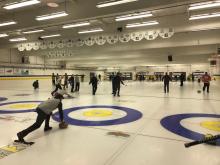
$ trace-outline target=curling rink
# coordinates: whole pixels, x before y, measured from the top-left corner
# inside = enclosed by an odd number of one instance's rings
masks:
[[[97,93],[94,97],[91,91],[91,87],[87,82],[81,83],[80,92],[71,94],[76,98],[63,100],[63,107],[66,121],[69,125],[68,129],[59,130],[56,112],[51,120],[50,125],[54,128],[49,132],[43,132],[44,124],[42,124],[41,128],[29,134],[24,140],[36,142],[35,144],[19,152],[15,152],[16,148],[13,150],[15,153],[5,156],[0,159],[0,165],[7,165],[24,164],[33,165],[46,165],[50,164],[57,165],[157,165],[163,164],[168,165],[184,165],[188,164],[211,165],[220,165],[220,159],[219,154],[220,150],[220,146],[214,146],[203,144],[188,148],[184,148],[184,143],[200,139],[203,134],[219,134],[220,130],[220,115],[219,111],[220,99],[220,85],[219,81],[212,81],[209,94],[196,92],[202,89],[202,83],[192,82],[185,82],[184,86],[180,87],[178,82],[170,82],[170,94],[163,94],[163,82],[125,82],[126,86],[121,86],[121,97],[113,97],[111,94],[111,82],[99,82]],[[40,89],[35,92],[32,88],[32,81],[26,80],[15,81],[1,81],[0,90],[1,95],[0,110],[0,128],[1,132],[0,145],[2,147],[12,143],[16,137],[16,133],[31,125],[36,120],[36,113],[31,111],[41,102],[49,98],[52,89],[50,80],[40,80]]]

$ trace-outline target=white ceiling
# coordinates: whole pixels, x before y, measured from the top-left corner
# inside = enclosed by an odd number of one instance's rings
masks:
[[[96,4],[102,0],[62,0],[56,1],[60,6],[54,9],[47,7],[44,0],[42,4],[11,11],[7,11],[1,8],[0,11],[0,22],[13,19],[19,24],[5,27],[0,27],[0,33],[7,32],[10,36],[7,38],[0,38],[0,48],[11,47],[16,46],[9,43],[8,39],[20,36],[25,36],[28,40],[28,42],[37,41],[41,35],[59,33],[63,36],[59,39],[68,39],[84,37],[87,35],[79,35],[77,32],[82,29],[86,29],[89,27],[69,29],[65,30],[61,28],[63,24],[81,21],[84,20],[90,20],[92,24],[90,27],[101,27],[105,30],[100,34],[106,34],[119,33],[117,30],[118,27],[123,27],[123,32],[144,31],[152,29],[170,28],[174,28],[175,32],[174,36],[169,39],[157,39],[153,41],[144,40],[139,42],[135,42],[131,41],[127,43],[111,45],[107,44],[103,46],[97,46],[88,47],[88,46],[68,48],[75,56],[52,59],[49,60],[58,60],[67,61],[77,65],[87,66],[90,65],[104,66],[127,65],[138,65],[161,64],[167,64],[167,54],[173,54],[174,63],[182,64],[207,63],[210,56],[216,53],[218,47],[220,47],[220,17],[205,20],[189,21],[189,15],[209,12],[212,11],[220,11],[220,8],[209,10],[202,10],[198,12],[188,12],[187,9],[189,4],[195,2],[204,2],[200,0],[157,0],[139,0],[139,1],[112,7],[97,9]],[[124,21],[119,23],[114,21],[115,16],[136,11],[141,11],[144,10],[148,10],[153,12],[154,18],[141,19],[144,20],[157,20],[160,24],[152,27],[137,28],[128,30],[124,28],[127,23],[137,22],[141,20],[129,21]],[[46,14],[61,10],[66,10],[70,14],[66,17],[48,21],[37,22],[34,16]],[[24,35],[20,32],[22,31],[37,29],[41,29],[42,27],[46,32],[34,34]],[[31,55],[46,55],[51,50],[40,50],[38,51],[24,52],[24,54]],[[11,1],[3,0],[0,3],[1,6]]]

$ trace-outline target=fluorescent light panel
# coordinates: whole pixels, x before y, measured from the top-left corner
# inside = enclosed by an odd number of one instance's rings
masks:
[[[112,1],[108,1],[100,3],[95,6],[98,8],[107,7],[111,6],[118,5],[122,4],[127,3],[138,1],[139,0],[116,0],[118,1],[114,0]]]
[[[29,31],[21,32],[25,34],[29,34],[42,32],[45,30],[31,30],[33,31]]]
[[[49,2],[48,1],[47,6],[54,8],[55,8],[59,6],[57,3],[53,2]]]
[[[153,16],[152,13],[148,12],[139,12],[141,13],[137,13],[125,15],[116,17],[115,20],[118,21],[130,20],[135,19],[144,18]]]
[[[82,31],[77,32],[80,34],[88,33],[101,32],[104,30],[100,28],[95,28],[97,29],[93,29]]]
[[[63,28],[72,28],[76,27],[87,26],[91,24],[88,22],[81,22],[79,23],[71,24],[63,25]]]
[[[51,19],[53,19],[66,16],[69,15],[64,11],[61,12],[53,13],[45,15],[39,16],[36,17],[36,20],[41,21]]]
[[[2,26],[6,26],[16,24],[16,22],[14,21],[6,21],[8,22],[4,22],[0,23],[0,28]]]
[[[22,38],[17,38],[9,39],[10,42],[15,42],[24,41],[28,40],[24,37],[20,37]]]
[[[0,34],[0,38],[3,38],[9,36],[5,33],[1,33],[3,34]]]
[[[49,38],[62,36],[59,34],[53,34],[55,35],[50,35],[42,36],[39,38]]]
[[[23,7],[32,5],[37,4],[41,3],[40,2],[39,0],[28,0],[26,1],[22,1],[13,3],[7,4],[2,8],[9,10],[10,10]]]
[[[160,24],[156,21],[150,21],[148,22],[144,22],[138,23],[128,24],[127,23],[126,28],[128,28],[140,27],[147,26],[155,25]]]
[[[210,1],[206,2],[193,4],[189,6],[189,10],[196,10],[203,9],[207,8],[220,7],[220,1]]]
[[[206,14],[196,15],[192,15],[189,19],[189,20],[193,20],[204,19],[209,18],[220,17],[220,12],[218,13],[212,13]]]

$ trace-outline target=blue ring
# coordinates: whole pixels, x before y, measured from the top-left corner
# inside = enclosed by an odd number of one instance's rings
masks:
[[[0,102],[7,100],[8,100],[8,98],[2,97],[0,97]]]
[[[12,95],[15,96],[30,96],[32,94],[15,94],[17,95]]]
[[[194,140],[201,140],[204,136],[204,135],[190,130],[184,127],[180,124],[181,120],[182,120],[189,118],[200,117],[205,117],[220,118],[220,115],[210,114],[197,114],[191,113],[193,114],[180,114],[168,116],[164,118],[160,121],[161,125],[168,130],[176,134],[184,137],[187,138]],[[217,145],[220,145],[220,139],[218,140],[217,141]]]
[[[23,113],[32,112],[36,109],[19,110],[2,110],[0,109],[0,114],[4,114],[19,113]],[[37,103],[41,103],[43,101],[19,101],[17,102],[9,102],[0,104],[0,108],[1,108],[1,106],[13,104],[20,103],[33,103],[33,102]]]
[[[137,120],[141,118],[142,117],[142,113],[134,109],[129,108],[125,107],[114,106],[96,105],[94,106],[88,106],[76,107],[64,110],[64,116],[65,120],[68,124],[80,126],[104,126],[122,124],[132,122]],[[127,113],[127,115],[121,118],[117,119],[102,121],[90,121],[80,120],[74,119],[68,116],[71,112],[84,109],[88,109],[86,108],[110,108],[114,109],[121,110]],[[54,120],[59,122],[59,114],[58,112],[54,114],[53,117]]]

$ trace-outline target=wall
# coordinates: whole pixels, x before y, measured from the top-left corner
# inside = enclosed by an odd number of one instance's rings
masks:
[[[126,68],[122,69],[118,68],[113,68],[107,69],[106,73],[107,72],[119,72],[117,71],[124,72],[132,72],[133,76],[133,80],[135,80],[135,75],[139,72],[145,72],[149,75],[154,75],[154,72],[186,72],[187,75],[192,74],[190,73],[198,71],[209,72],[211,74],[213,74],[212,70],[209,65],[210,64],[200,64],[188,65],[176,64],[174,65],[170,65],[152,66],[142,66],[134,68],[135,67]]]
[[[96,71],[80,70],[69,70],[53,69],[25,69],[23,70],[28,70],[28,74],[26,75],[51,75],[53,73],[57,74],[58,73],[60,75],[64,75],[66,73],[69,75],[73,75],[71,74],[78,75],[85,75],[84,79],[85,81],[89,81],[90,79],[90,72],[93,72],[97,74],[101,74],[102,78],[104,76],[104,72],[102,71]],[[2,74],[1,73],[0,71],[0,75],[8,76],[17,75],[19,74],[8,73]],[[13,69],[13,68],[7,68],[7,70],[9,69]],[[17,68],[15,69],[14,67],[14,71],[15,70],[17,70]],[[25,75],[27,74],[22,74]],[[0,69],[1,71],[1,67]]]
[[[200,64],[188,65],[177,64],[173,65],[161,66],[156,66],[140,67],[136,68],[136,73],[139,72],[148,72],[148,74],[153,75],[155,71],[156,72],[186,72],[187,75],[191,74],[192,72],[199,71],[210,72],[210,69],[209,64]]]
[[[0,61],[0,63],[21,63],[21,56],[19,55],[19,51],[16,49],[0,49],[0,58],[1,56]]]
[[[27,52],[20,52],[16,49],[18,48],[13,48],[15,49],[0,49],[0,65],[3,65],[8,64],[9,66],[15,64],[22,64],[22,57],[23,55],[27,55]],[[32,54],[34,55],[29,56],[29,64],[31,65],[35,65],[39,67],[40,66],[46,64],[46,66],[60,66],[60,64],[61,62],[56,61],[50,62],[52,61],[46,61],[44,58],[44,56],[39,56],[36,54]],[[25,66],[24,63],[23,65]]]
[[[0,65],[6,64],[6,63],[10,65],[11,64],[22,64],[22,57],[24,53],[22,52],[20,52],[16,49],[0,49]],[[41,56],[29,56],[29,64],[38,65],[44,65],[44,58]]]
[[[56,61],[45,61],[44,57],[42,56],[29,56],[29,64],[22,64],[21,58],[24,53],[20,52],[16,49],[0,49],[0,75],[8,76],[17,75],[50,75],[53,73],[58,73],[59,75],[63,75],[66,73],[69,75],[73,74],[76,75],[76,74],[81,75],[85,75],[85,81],[89,81],[90,73],[90,72],[94,72],[98,75],[99,74],[101,74],[103,78],[105,72],[101,71],[83,70],[63,69],[59,69],[62,62]],[[50,69],[45,69],[47,68],[52,68]]]
[[[29,56],[29,60],[30,64],[40,64],[44,65],[45,62],[43,61],[45,61],[43,57],[41,56]]]
[[[29,56],[29,60],[30,64],[26,65],[21,63],[21,58],[24,53],[20,52],[16,49],[0,49],[0,65],[5,65],[5,67],[0,67],[0,75],[15,75],[13,74],[19,75],[19,73],[24,72],[24,74],[27,69],[29,71],[29,75],[50,75],[53,73],[63,75],[66,73],[70,75],[73,74],[80,74],[80,75],[84,74],[85,76],[85,81],[89,81],[90,73],[91,72],[98,74],[96,75],[101,74],[102,77],[104,77],[104,71],[96,71],[96,69],[89,68],[85,70],[81,69],[77,70],[69,69],[60,69],[60,66],[62,62],[56,61],[48,61],[43,58],[43,56],[37,56],[34,54],[31,56]],[[107,69],[107,72],[115,72],[119,71],[123,72],[132,72],[133,74],[133,80],[134,78],[136,73],[139,72],[147,72],[150,74],[154,74],[154,72],[185,72],[188,74],[187,75],[195,71],[206,71],[212,74],[220,73],[219,70],[219,66],[217,69],[209,66],[209,64],[198,64],[188,65],[174,64],[176,65],[172,65],[164,66],[166,65],[161,66],[135,67],[125,68],[127,67],[117,68],[111,68]],[[20,65],[16,67],[11,67],[6,71],[12,70],[12,72],[5,72],[6,68],[6,66],[8,66],[13,65],[11,64],[16,65]],[[67,67],[72,67],[71,62],[67,62]],[[37,69],[32,68],[28,67],[33,66]],[[50,68],[52,69],[47,69]],[[56,68],[58,69],[53,69]]]
[[[215,72],[215,74],[220,76],[220,55],[219,55],[215,58],[213,59],[216,60],[216,66],[213,66],[211,67],[213,71],[214,74]]]

